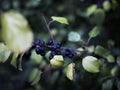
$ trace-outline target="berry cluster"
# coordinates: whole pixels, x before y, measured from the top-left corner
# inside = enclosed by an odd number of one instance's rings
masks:
[[[45,52],[48,50],[50,50],[51,51],[49,57],[49,59],[51,59],[55,56],[53,55],[64,55],[70,58],[73,58],[76,54],[77,53],[73,50],[70,49],[72,48],[66,48],[62,47],[62,43],[60,42],[53,43],[55,42],[51,39],[47,41],[49,42],[45,43],[45,42],[41,40],[37,40],[33,43],[31,48],[29,49],[31,50],[26,51],[25,55],[26,53],[27,55],[29,51],[30,52],[32,49],[36,49],[35,50],[36,53],[42,55],[40,56],[45,56]]]

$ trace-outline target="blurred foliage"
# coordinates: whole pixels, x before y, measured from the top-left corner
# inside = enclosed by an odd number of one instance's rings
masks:
[[[120,90],[120,38],[119,40],[120,32],[120,1],[114,0],[0,0],[0,42],[0,90],[68,90],[89,90],[87,89],[94,90]],[[86,46],[88,45],[88,48],[84,47],[87,50],[95,53],[102,56],[108,60],[100,59],[100,65],[99,69],[100,69],[99,73],[92,74],[83,70],[81,58],[86,57],[84,56],[80,57],[76,57],[75,60],[72,60],[68,58],[64,57],[65,62],[64,67],[66,68],[52,68],[51,70],[50,62],[48,59],[49,51],[46,55],[46,57],[38,56],[33,50],[30,54],[30,57],[24,54],[25,50],[27,50],[33,40],[33,34],[35,40],[40,39],[46,41],[50,38],[50,36],[44,21],[42,17],[44,15],[48,21],[52,20],[51,16],[65,17],[63,22],[70,25],[64,25],[57,22],[52,22],[50,28],[51,28],[51,32],[54,36],[56,41],[62,41],[63,45],[67,47],[79,48],[82,52],[84,43],[88,42]],[[75,62],[75,68],[71,67],[73,61]],[[2,17],[7,13],[9,18]],[[15,13],[10,14],[11,10]],[[64,73],[67,67],[68,71]],[[89,41],[89,35],[91,38]],[[68,21],[67,23],[66,18]],[[12,21],[9,20],[12,19]],[[15,32],[12,31],[15,30]]]

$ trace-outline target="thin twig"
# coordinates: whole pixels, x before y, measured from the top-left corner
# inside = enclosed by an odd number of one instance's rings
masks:
[[[51,20],[52,21],[49,21],[48,25],[50,28],[51,23],[55,21],[56,20]]]
[[[54,42],[55,42],[52,34],[51,33],[49,25],[51,23],[48,24],[44,16],[43,17],[43,18],[45,22],[47,29],[49,32],[50,36],[53,41]]]
[[[91,39],[91,37],[89,37],[85,45],[88,46],[89,43]]]

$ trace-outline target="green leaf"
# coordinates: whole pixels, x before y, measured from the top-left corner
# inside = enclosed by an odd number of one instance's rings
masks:
[[[51,76],[51,83],[54,84],[55,84],[56,81],[59,77],[59,71],[57,71],[53,72],[53,74]]]
[[[112,2],[112,9],[114,10],[118,7],[119,3],[118,5],[118,0],[112,0],[111,4]]]
[[[80,36],[77,32],[70,32],[68,36],[68,40],[72,42],[76,42],[80,41],[81,37]]]
[[[38,83],[41,77],[42,72],[40,71],[39,70],[36,77],[31,84],[32,85],[34,85]]]
[[[11,60],[10,64],[14,66],[16,69],[17,67],[17,62],[16,58],[18,57],[18,53],[14,53]]]
[[[118,75],[118,67],[116,66],[114,66],[111,70],[110,72],[113,77],[116,77],[114,76]]]
[[[39,82],[41,74],[42,74],[42,72],[36,68],[34,68],[30,71],[32,72],[29,74],[28,80],[31,84],[32,85],[37,84]]]
[[[83,68],[88,72],[93,73],[98,73],[99,71],[100,64],[99,60],[95,57],[91,56],[85,56],[87,57],[83,58],[82,63]]]
[[[115,43],[113,40],[108,40],[107,43],[109,48],[113,47]]]
[[[75,69],[74,70],[75,66],[75,63],[70,63],[65,70],[66,75],[68,79],[73,80],[74,79]]]
[[[112,80],[109,80],[105,81],[102,85],[102,90],[112,90],[113,82]]]
[[[1,17],[2,31],[1,35],[3,39],[8,47],[9,48],[13,51],[17,53],[21,53],[25,51],[30,47],[33,40],[33,33],[32,33],[27,21],[24,17],[24,16],[19,13],[15,11],[9,11],[4,13],[1,15]]]
[[[66,18],[62,17],[52,16],[51,18],[56,21],[63,24],[68,24],[68,20]]]
[[[89,36],[93,38],[97,36],[100,32],[99,27],[96,26],[90,31]]]
[[[25,6],[28,8],[33,7],[35,7],[39,5],[41,0],[30,0],[28,1],[27,2]]]
[[[11,51],[9,50],[7,46],[6,46],[2,43],[0,43],[0,64],[2,62],[3,63],[7,60],[10,55]]]
[[[93,14],[94,14],[95,10],[96,12],[97,6],[96,5],[92,5],[88,7],[86,11],[87,16],[89,16]]]
[[[108,62],[110,63],[114,63],[115,61],[115,57],[114,59],[113,55],[109,55],[106,57]]]
[[[110,67],[108,67],[108,64],[107,64],[102,61],[101,62],[100,74],[103,76],[107,76],[110,75]]]
[[[22,70],[22,60],[23,54],[20,55],[18,59],[17,58],[19,54],[17,53],[13,53],[12,60],[11,58],[10,64],[15,67],[15,68],[20,70],[21,72]]]
[[[63,66],[65,62],[62,55],[55,55],[50,61],[50,65],[51,63],[52,67],[57,68]]]
[[[33,50],[31,55],[30,58],[32,62],[36,64],[41,64],[39,63],[43,61],[43,57],[40,55],[36,54],[35,50]]]
[[[90,46],[86,49],[90,52],[94,52],[95,47],[92,45]]]
[[[110,1],[106,0],[103,2],[103,8],[105,11],[109,11],[111,8],[111,6]]]
[[[98,25],[101,25],[103,22],[105,18],[105,12],[101,9],[97,9],[94,14],[95,23]]]
[[[107,53],[109,52],[103,47],[99,45],[97,45],[95,49],[95,53],[102,56],[105,56],[106,52]]]

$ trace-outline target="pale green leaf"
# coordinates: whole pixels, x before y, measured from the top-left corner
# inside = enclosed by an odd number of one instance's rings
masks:
[[[103,8],[105,11],[109,11],[111,7],[110,1],[106,0],[103,2]]]
[[[19,54],[17,53],[13,53],[13,54],[10,64],[14,66],[16,68],[20,70],[22,70],[22,58],[23,54],[20,55],[19,59],[17,59],[17,58]],[[18,62],[19,62],[19,63],[18,64]]]
[[[63,24],[68,24],[68,20],[66,18],[62,17],[52,16],[51,18],[56,21]]]
[[[1,16],[2,31],[1,35],[3,39],[8,47],[9,48],[13,51],[19,53],[26,51],[31,45],[31,44],[33,40],[33,33],[32,33],[27,21],[22,14],[19,13],[15,11],[10,11],[3,13]]]
[[[51,63],[52,67],[57,68],[63,66],[65,62],[62,55],[55,55],[50,61],[50,65]]]
[[[0,64],[2,62],[3,63],[7,60],[10,55],[11,51],[6,47],[8,46],[6,46],[2,43],[0,43]]]
[[[95,57],[91,56],[85,56],[87,57],[83,58],[82,63],[83,68],[88,72],[93,73],[98,73],[99,71],[100,64],[99,60]]]
[[[99,27],[96,26],[90,31],[89,36],[93,38],[97,36],[100,32]]]
[[[94,52],[95,47],[92,45],[90,46],[86,49],[90,52]]]
[[[70,32],[68,35],[68,40],[72,42],[76,42],[80,41],[81,37],[80,37],[79,33],[75,32]]]
[[[14,53],[11,60],[10,64],[14,66],[16,69],[17,67],[17,62],[16,58],[18,57],[18,53]]]

